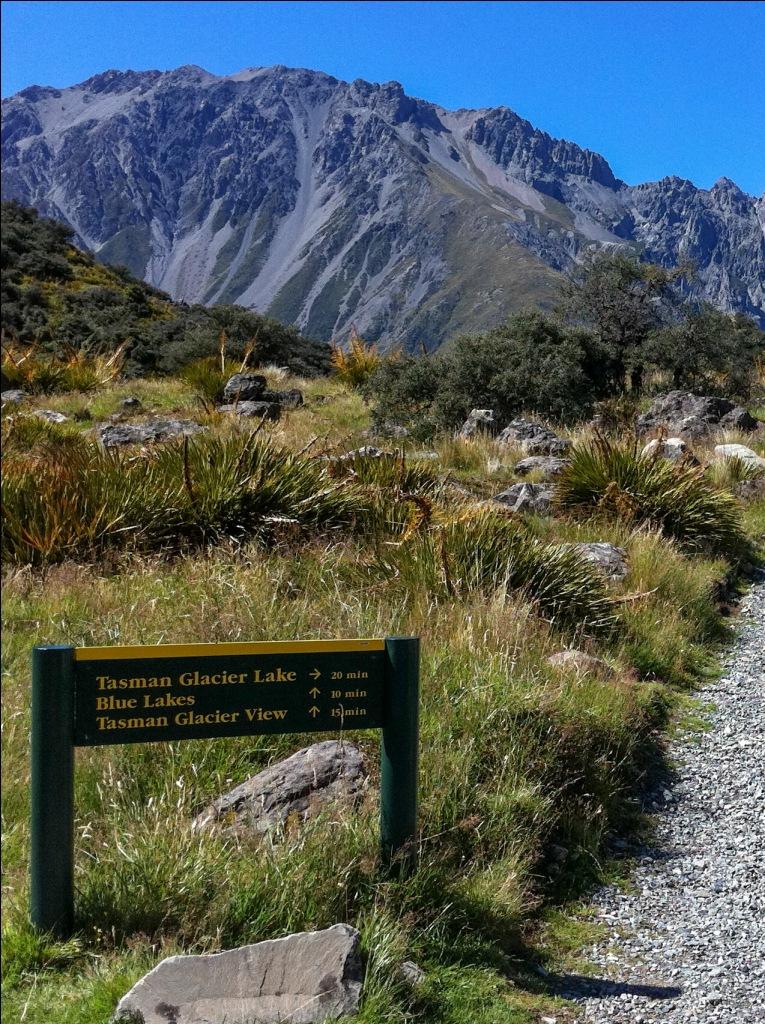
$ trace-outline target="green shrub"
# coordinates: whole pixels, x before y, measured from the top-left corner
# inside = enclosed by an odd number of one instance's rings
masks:
[[[739,507],[734,499],[705,479],[703,469],[685,464],[678,465],[652,454],[642,456],[636,447],[618,443],[600,437],[590,443],[577,446],[556,485],[556,502],[559,508],[579,516],[600,515],[638,525],[644,523],[657,528],[689,550],[707,550],[729,555],[739,555],[745,546],[745,537]]]

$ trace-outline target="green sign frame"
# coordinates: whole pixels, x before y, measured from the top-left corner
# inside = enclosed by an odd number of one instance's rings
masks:
[[[70,934],[74,923],[74,751],[76,747],[251,735],[382,729],[380,831],[383,856],[388,860],[415,837],[417,825],[417,782],[419,747],[419,637],[394,637],[375,639],[109,647],[35,646],[32,658],[30,920],[35,928],[64,936]]]

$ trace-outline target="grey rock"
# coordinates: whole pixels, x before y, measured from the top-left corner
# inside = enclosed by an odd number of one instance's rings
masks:
[[[372,445],[366,445],[354,450],[348,451],[342,455],[335,457],[334,461],[353,461],[357,459],[378,459],[393,456],[393,452],[380,449]]]
[[[550,511],[554,490],[542,484],[524,483],[513,484],[513,485],[495,496],[493,500],[509,507],[515,512],[529,512],[546,516]]]
[[[714,447],[714,454],[717,458],[726,459],[734,458],[739,460],[754,469],[765,470],[765,458],[758,455],[755,451],[748,447],[740,444],[721,444]]]
[[[267,381],[265,377],[258,374],[241,372],[233,375],[227,382],[224,388],[224,402],[231,403],[237,400],[242,401],[259,401],[267,388]]]
[[[610,665],[604,660],[577,649],[569,649],[555,653],[547,658],[547,663],[554,667],[583,674],[591,673],[599,675],[613,676],[614,672]]]
[[[654,438],[645,445],[641,454],[645,456],[655,455],[656,457],[675,462],[685,459],[692,459],[697,462],[685,441],[678,437],[669,437],[664,439]]]
[[[296,815],[302,822],[332,804],[353,807],[362,796],[367,782],[367,774],[361,752],[352,744],[329,740],[314,744],[269,767],[215,800],[196,817],[193,826],[202,830],[217,822],[229,829],[263,833],[284,824],[290,815]]]
[[[205,432],[206,428],[194,421],[157,418],[136,424],[118,423],[102,424],[96,427],[96,433],[104,447],[114,447],[161,442],[184,436],[192,436]]]
[[[135,984],[119,1002],[113,1020],[122,1024],[299,1024],[312,1024],[354,1015],[358,1010],[363,978],[358,931],[346,924],[338,924],[322,931],[300,933],[210,955],[173,956],[164,960]]]
[[[51,410],[35,410],[33,414],[37,417],[45,420],[48,422],[56,424],[62,424],[69,421],[69,417],[61,413]]]
[[[493,410],[489,409],[473,409],[463,424],[459,432],[459,436],[463,438],[470,438],[479,434],[495,434],[498,428],[498,425],[495,420]]]
[[[626,551],[622,548],[606,542],[586,542],[569,545],[580,553],[585,559],[589,561],[606,577],[611,580],[620,580],[628,574],[629,570]]]
[[[732,490],[734,495],[742,501],[747,502],[765,499],[765,475],[761,475],[749,480],[741,481],[733,486]]]
[[[537,422],[520,418],[512,421],[500,433],[497,439],[498,443],[519,445],[524,453],[531,456],[540,455],[560,456],[565,454],[571,446],[571,442],[558,436],[554,431]]]
[[[530,456],[516,463],[514,468],[517,473],[524,475],[534,472],[542,473],[542,479],[547,480],[560,475],[569,463],[568,460],[547,456]]]
[[[224,404],[218,407],[218,411],[222,413],[228,413],[247,418],[265,419],[271,421],[279,420],[281,413],[281,405],[274,402],[244,400],[229,404]]]
[[[424,983],[426,979],[426,973],[421,967],[411,960],[406,960],[401,963],[399,969],[400,973],[403,978],[410,986],[414,988],[418,987]]]
[[[121,401],[120,408],[126,411],[134,412],[142,409],[143,407],[142,402],[136,396],[128,396]]]
[[[9,389],[2,392],[0,396],[0,401],[4,404],[21,404],[28,396],[24,391],[19,389]]]
[[[679,391],[673,391],[656,399],[648,411],[638,418],[637,429],[639,433],[646,433],[663,428],[674,435],[689,438],[701,438],[716,430],[724,429],[755,430],[758,422],[745,410],[726,399],[706,396],[698,396]]]
[[[274,396],[265,398],[265,400],[277,402],[282,408],[289,409],[294,409],[304,405],[304,396],[302,390],[295,388],[282,391],[267,393],[265,394]]]

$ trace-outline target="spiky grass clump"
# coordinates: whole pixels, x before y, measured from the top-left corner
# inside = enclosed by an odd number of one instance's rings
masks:
[[[473,509],[438,525],[414,532],[399,545],[381,550],[372,568],[386,578],[397,578],[407,590],[425,586],[434,597],[445,599],[464,597],[474,591],[489,593],[501,590],[520,592],[534,603],[541,615],[555,625],[591,633],[609,631],[616,623],[605,585],[598,572],[573,549],[563,545],[543,543],[532,537],[513,521],[486,509]]]
[[[355,517],[368,513],[368,503],[351,485],[329,481],[319,464],[280,449],[256,435],[213,437],[168,444],[147,455],[105,451],[93,442],[79,438],[54,437],[44,430],[36,442],[25,449],[17,436],[6,459],[2,485],[4,521],[3,554],[13,563],[41,565],[69,558],[93,558],[108,548],[146,550],[263,535],[284,524],[300,529],[349,525]]]
[[[600,436],[590,443],[577,446],[556,485],[556,503],[562,510],[587,517],[600,515],[635,525],[648,524],[678,541],[687,551],[705,550],[736,557],[745,547],[745,537],[739,507],[734,499],[707,480],[701,468],[684,464],[676,465],[653,454],[643,455],[633,446],[611,441]]]
[[[125,347],[124,343],[110,354],[91,353],[86,350],[67,346],[62,356],[55,356],[38,351],[35,345],[24,350],[10,347],[4,348],[2,356],[2,372],[10,386],[34,393],[48,393],[60,391],[90,392],[115,381],[122,371],[125,359]]]
[[[353,331],[346,350],[336,343],[332,345],[331,363],[333,370],[340,380],[351,387],[358,388],[365,384],[377,370],[383,358],[374,343],[367,343]]]

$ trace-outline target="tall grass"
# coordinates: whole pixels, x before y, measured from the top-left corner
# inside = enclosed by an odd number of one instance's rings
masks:
[[[252,535],[265,536],[284,524],[300,529],[345,526],[368,509],[368,502],[349,484],[329,480],[318,463],[278,448],[256,434],[207,437],[168,444],[151,453],[137,456],[102,449],[90,440],[44,430],[25,448],[21,435],[30,431],[14,423],[7,433],[8,443],[2,486],[4,525],[3,554],[11,563],[41,565],[69,558],[94,558],[109,548],[149,550],[228,539],[239,542]]]
[[[332,344],[331,365],[334,372],[342,382],[351,387],[358,388],[367,382],[379,367],[382,357],[375,343],[367,343],[353,330],[346,350],[339,344]]]
[[[605,585],[593,567],[570,547],[544,543],[531,536],[513,521],[487,509],[469,509],[443,522],[413,530],[399,545],[381,547],[369,570],[383,578],[396,581],[406,592],[423,586],[437,599],[459,598],[476,591],[488,594],[504,591],[520,592],[533,602],[543,617],[555,625],[596,633],[610,630],[616,622]]]
[[[31,393],[49,393],[63,391],[90,392],[113,382],[118,378],[124,366],[126,345],[124,344],[108,355],[88,352],[85,348],[78,349],[67,345],[62,355],[58,356],[45,353],[34,346],[23,349],[11,346],[4,347],[2,353],[2,373],[12,387],[22,389]]]
[[[654,454],[642,455],[635,447],[599,436],[592,442],[577,446],[556,485],[556,502],[559,508],[580,517],[600,516],[620,520],[634,526],[645,524],[658,529],[690,551],[706,550],[736,556],[745,549],[746,543],[739,506],[733,497],[713,485],[704,475],[703,469],[685,464],[674,464]]]

